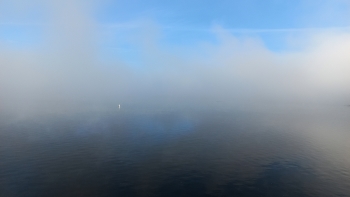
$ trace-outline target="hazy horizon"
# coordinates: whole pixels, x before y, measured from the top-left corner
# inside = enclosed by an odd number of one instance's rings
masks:
[[[244,9],[250,10],[251,6],[258,12],[249,17],[243,13],[235,13],[231,16],[213,12],[208,12],[208,16],[200,14],[199,10],[210,10],[209,6],[217,6],[226,4],[192,4],[187,9],[155,1],[147,5],[136,1],[129,4],[125,2],[64,0],[44,1],[39,0],[25,1],[15,1],[1,0],[0,4],[2,12],[0,18],[0,110],[19,113],[41,111],[54,112],[63,108],[74,109],[114,108],[120,104],[124,107],[168,110],[192,108],[199,109],[227,109],[284,106],[301,106],[320,105],[343,106],[350,103],[350,25],[350,21],[342,18],[349,18],[350,4],[346,1],[326,1],[319,3],[311,0],[306,3],[298,1],[290,5],[292,10],[287,9],[285,14],[281,13],[288,5],[272,1],[260,9],[249,3],[240,5]],[[281,16],[281,21],[267,13],[275,9]],[[230,20],[240,16],[237,26],[230,24]],[[113,16],[113,8],[121,12]],[[263,24],[268,20],[272,24]],[[341,23],[336,21],[342,17]]]
[[[208,197],[221,196],[258,197],[285,196],[293,197],[314,196],[350,196],[350,0],[219,0],[175,0],[0,0],[0,196],[11,197],[72,196],[76,197],[117,196],[192,196]]]

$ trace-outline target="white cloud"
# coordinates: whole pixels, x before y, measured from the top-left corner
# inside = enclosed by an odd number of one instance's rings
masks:
[[[279,104],[283,105],[303,103],[316,104],[334,103],[342,106],[350,96],[349,86],[350,82],[350,57],[348,53],[350,46],[350,34],[345,30],[309,31],[303,35],[300,50],[296,51],[273,52],[266,48],[262,40],[256,37],[239,38],[234,36],[230,30],[217,26],[212,29],[218,40],[218,45],[203,41],[200,45],[180,48],[176,51],[160,42],[161,28],[148,22],[141,29],[132,44],[139,46],[141,55],[139,57],[147,68],[141,69],[132,69],[124,63],[117,62],[109,67],[97,59],[99,47],[97,41],[99,24],[95,21],[88,7],[82,6],[80,1],[55,1],[52,8],[54,14],[48,18],[45,46],[39,49],[18,51],[4,47],[0,48],[2,52],[0,56],[0,106],[2,110],[16,111],[22,113],[44,110],[53,112],[64,109],[70,110],[114,107],[121,103],[131,108],[172,109],[194,108],[227,109],[268,106]]]

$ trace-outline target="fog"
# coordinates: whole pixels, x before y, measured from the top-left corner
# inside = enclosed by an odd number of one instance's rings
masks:
[[[33,1],[34,5],[42,7],[44,19],[39,24],[35,24],[42,32],[40,44],[34,47],[14,47],[5,41],[0,41],[0,110],[5,113],[24,114],[74,112],[96,110],[117,110],[120,103],[123,110],[129,109],[144,110],[219,109],[269,109],[313,106],[342,106],[350,104],[350,32],[345,29],[328,29],[302,30],[288,36],[290,47],[278,52],[270,50],[259,36],[248,34],[244,36],[236,36],[228,29],[214,24],[209,30],[216,39],[215,43],[204,40],[191,46],[180,46],[174,47],[161,42],[164,29],[156,21],[140,19],[132,34],[126,41],[135,46],[139,50],[135,58],[143,64],[136,69],[121,57],[116,57],[111,61],[105,61],[101,56],[101,42],[108,42],[108,25],[100,23],[95,17],[94,12],[99,3],[95,1],[57,1],[48,2],[40,1]],[[9,6],[15,22],[25,17],[19,13],[31,12],[33,6],[19,3],[20,6]],[[0,23],[5,24],[6,20],[2,17]],[[13,24],[20,26],[24,24]]]

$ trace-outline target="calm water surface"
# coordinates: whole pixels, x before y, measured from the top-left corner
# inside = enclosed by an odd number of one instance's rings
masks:
[[[72,115],[49,115],[32,118],[11,119],[3,117],[0,126],[0,196],[11,197],[70,196],[74,197],[107,196],[287,196],[350,196],[350,108],[339,108],[327,110],[322,109],[266,112],[239,111],[225,112],[212,111],[198,112],[169,112],[139,113],[120,110],[112,113],[91,113]]]

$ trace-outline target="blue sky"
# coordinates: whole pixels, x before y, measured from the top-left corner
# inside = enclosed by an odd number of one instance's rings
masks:
[[[237,1],[229,0],[224,0],[220,1],[208,0],[202,1],[198,0],[186,1],[182,0],[176,1],[148,1],[132,0],[130,1],[120,1],[110,2],[99,10],[98,18],[102,21],[111,22],[120,22],[132,20],[145,17],[154,19],[163,24],[168,25],[183,26],[191,28],[206,28],[212,25],[212,23],[218,23],[223,25],[228,28],[239,29],[279,29],[294,28],[317,27],[340,26],[347,25],[349,21],[346,16],[348,10],[346,1],[328,0],[314,1],[308,0],[304,1],[298,0],[293,1],[271,0],[262,1],[256,0]]]
[[[0,100],[5,94],[11,102],[13,97],[28,98],[28,91],[33,99],[93,100],[103,102],[109,100],[132,104],[136,103],[168,106],[197,104],[205,106],[218,105],[222,107],[239,106],[244,102],[265,101],[270,103],[283,102],[305,102],[350,100],[350,93],[348,87],[350,80],[350,2],[346,0],[296,0],[292,1],[272,0],[224,0],[220,1],[208,0],[177,1],[145,0],[18,0],[0,0]]]
[[[162,1],[158,0],[148,1],[142,1],[133,0],[129,1],[121,1],[109,2],[101,6],[96,15],[97,20],[101,23],[130,23],[134,21],[145,19],[152,20],[166,30],[164,32],[167,42],[174,44],[184,44],[184,45],[207,40],[209,41],[213,40],[210,29],[214,25],[220,25],[227,29],[232,30],[232,33],[238,36],[259,36],[271,50],[283,50],[285,47],[285,38],[300,30],[311,28],[330,28],[337,27],[341,28],[349,26],[349,5],[347,1],[327,0],[320,1],[310,0],[305,1],[297,0],[293,1],[271,0],[262,1],[256,0],[237,1],[227,0],[217,1],[211,0],[201,1],[197,0],[189,1]]]
[[[267,47],[275,51],[286,49],[285,38],[300,30],[311,28],[342,28],[350,26],[349,2],[345,0],[297,0],[293,1],[271,0],[262,1],[258,0],[224,0],[220,1],[208,0],[197,0],[187,1],[183,0],[173,1],[151,0],[147,1],[137,0],[107,0],[103,1],[89,1],[91,18],[99,24],[104,25],[118,25],[122,27],[114,29],[116,35],[121,34],[131,26],[146,20],[157,24],[162,32],[164,43],[184,46],[203,41],[215,41],[210,31],[213,25],[219,25],[229,30],[237,36],[253,36],[261,38]],[[34,24],[46,23],[50,11],[39,1],[2,0],[0,6],[0,40],[18,45],[30,45],[40,41],[42,29]],[[112,39],[107,41],[110,45],[126,45],[122,43],[113,43],[118,39]]]

